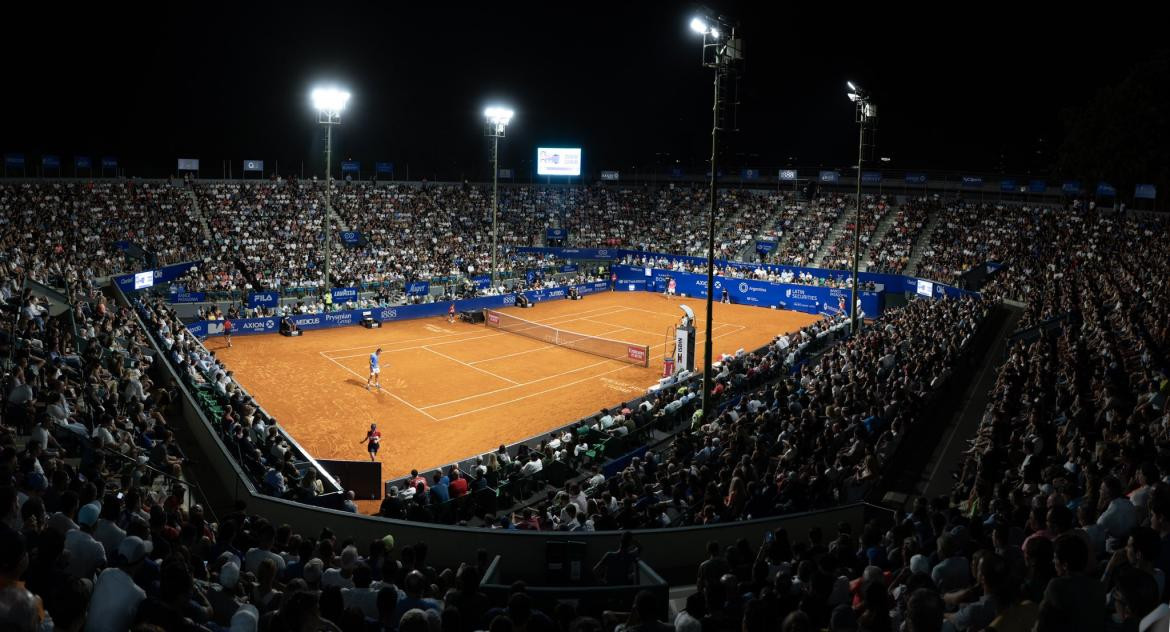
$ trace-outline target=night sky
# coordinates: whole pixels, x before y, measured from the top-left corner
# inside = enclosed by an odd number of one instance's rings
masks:
[[[582,145],[586,170],[619,169],[624,179],[677,164],[692,173],[704,173],[710,140],[711,72],[700,66],[700,38],[688,29],[694,5],[629,1],[624,3],[291,3],[254,6],[200,3],[114,12],[49,5],[39,13],[11,17],[6,45],[4,115],[0,124],[0,152],[24,152],[33,165],[41,154],[59,154],[69,176],[74,155],[117,156],[130,175],[161,176],[173,170],[175,157],[201,158],[204,176],[220,177],[223,160],[258,159],[286,173],[321,169],[323,140],[307,96],[314,83],[331,78],[355,94],[335,137],[336,157],[360,160],[368,172],[376,160],[394,162],[399,178],[484,179],[490,175],[481,111],[492,100],[510,103],[518,113],[502,142],[501,163],[526,180],[537,145]],[[727,171],[751,166],[768,173],[785,166],[846,168],[856,159],[856,128],[843,83],[850,78],[873,93],[880,117],[876,155],[892,157],[889,169],[939,169],[1044,174],[1061,140],[1062,109],[1083,103],[1150,55],[1157,41],[1149,31],[1157,21],[1125,16],[1022,14],[1018,5],[950,14],[937,7],[860,12],[845,3],[814,10],[776,1],[710,4],[739,23],[748,61],[740,86],[739,132],[728,138]]]

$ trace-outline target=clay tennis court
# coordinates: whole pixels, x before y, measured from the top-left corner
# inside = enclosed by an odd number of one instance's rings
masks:
[[[696,313],[696,364],[701,364],[705,325],[703,300],[669,299],[652,293],[622,293],[591,294],[581,301],[555,300],[539,303],[534,308],[501,310],[506,314],[575,332],[650,346],[649,368],[637,366],[479,325],[457,322],[449,325],[445,317],[394,322],[370,331],[358,326],[310,331],[300,338],[271,335],[236,336],[230,349],[218,337],[207,341],[240,382],[314,458],[367,460],[365,447],[359,444],[370,422],[376,422],[383,435],[380,457],[384,479],[440,466],[549,431],[577,419],[643,394],[661,375],[666,336],[683,315],[677,305],[688,303]],[[758,348],[781,333],[794,331],[816,320],[811,314],[716,303],[713,334],[715,355]],[[369,354],[381,346],[382,391],[366,391]]]

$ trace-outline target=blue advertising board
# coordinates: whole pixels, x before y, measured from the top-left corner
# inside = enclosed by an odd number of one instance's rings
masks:
[[[341,231],[340,236],[343,243],[347,245],[359,245],[362,240],[362,233],[358,231]]]
[[[517,247],[516,252],[520,254],[539,254],[544,255],[549,254],[571,260],[585,260],[592,259],[605,260],[619,258],[624,256],[625,251],[618,249],[585,249],[540,247]]]
[[[861,178],[862,184],[875,185],[881,184],[882,180],[882,176],[881,172],[873,171],[862,172]]]
[[[551,239],[562,240],[567,237],[567,229],[563,228],[546,228],[546,239]]]
[[[1000,192],[1015,192],[1018,190],[1018,186],[1016,180],[1012,179],[1004,179],[1000,181]]]
[[[199,292],[177,292],[169,294],[169,302],[174,303],[196,303],[205,302],[206,298],[205,293]]]
[[[839,171],[823,170],[819,172],[819,181],[823,183],[836,184],[839,182],[840,176]]]
[[[267,292],[258,292],[250,293],[247,298],[247,305],[252,308],[261,307],[276,307],[279,303],[279,293],[275,291],[269,291]]]
[[[135,290],[135,277],[151,272],[151,282],[146,288],[168,283],[180,277],[193,267],[201,263],[197,261],[190,261],[135,273],[114,276],[114,282],[125,292],[131,292]]]
[[[343,303],[347,301],[356,301],[358,297],[358,288],[349,287],[347,288],[333,288],[331,291],[332,300],[334,304]]]
[[[445,315],[450,303],[441,302],[424,304],[337,311],[326,313],[293,315],[289,318],[301,329],[310,330],[358,325],[367,313],[376,320],[384,322]],[[276,317],[233,320],[233,335],[278,333],[280,320]],[[454,302],[458,311],[508,307],[515,305],[516,295],[505,295],[461,300]],[[197,321],[186,326],[191,334],[200,337],[223,334],[222,321]],[[531,302],[537,303],[547,300],[563,300],[567,294],[567,288],[563,287],[523,292]],[[576,286],[580,295],[585,295],[607,291],[609,286],[604,282],[596,282]]]
[[[983,178],[980,176],[969,176],[965,175],[961,177],[961,186],[965,188],[981,188],[983,185]]]
[[[836,314],[843,304],[847,310],[851,289],[780,283],[762,280],[733,278],[715,276],[714,298],[722,299],[722,294],[725,290],[731,303],[793,310],[809,313]],[[617,289],[627,291],[664,291],[670,279],[676,282],[676,292],[690,297],[703,298],[707,297],[707,279],[705,275],[652,268],[650,277],[646,277],[646,268],[622,265],[613,267],[618,276]],[[882,299],[879,292],[863,291],[861,295],[862,310],[871,318],[880,315]]]
[[[406,285],[406,294],[416,296],[424,296],[430,293],[430,281],[414,281]]]
[[[905,173],[905,184],[924,185],[927,183],[927,175],[924,173]]]
[[[1137,184],[1135,187],[1134,197],[1138,199],[1156,199],[1156,186],[1153,184]]]

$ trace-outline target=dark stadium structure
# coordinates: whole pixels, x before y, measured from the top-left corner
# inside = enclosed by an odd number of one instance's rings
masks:
[[[240,7],[231,22],[161,9],[155,27],[114,14],[53,16],[62,41],[48,45],[29,29],[9,42],[12,93],[0,138],[0,350],[5,398],[0,419],[0,630],[531,632],[1170,630],[1170,217],[1165,212],[1168,61],[1140,31],[1078,45],[995,21],[907,37],[899,15],[843,17],[832,49],[811,37],[823,18],[735,2],[688,10],[638,4],[613,10],[489,8],[368,7],[328,21],[296,7]],[[480,374],[491,403],[469,404],[458,375]],[[548,431],[508,435],[492,424],[516,418]],[[436,382],[412,382],[412,358],[426,356]],[[318,431],[313,444],[285,423],[290,410]],[[343,330],[365,346],[312,347]],[[327,362],[335,381],[287,370]],[[427,462],[419,445],[445,446],[451,462]],[[727,351],[704,358],[703,345],[722,335]],[[1056,50],[1068,52],[1065,65],[1040,73]],[[253,396],[245,372],[271,385]]]

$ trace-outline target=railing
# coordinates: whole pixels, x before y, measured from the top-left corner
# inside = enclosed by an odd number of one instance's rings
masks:
[[[162,477],[172,485],[179,485],[185,489],[183,506],[188,512],[196,495],[201,501],[201,505],[210,517],[212,522],[218,523],[218,518],[213,506],[197,481],[189,481],[167,473],[148,464],[140,463],[137,459],[107,448],[101,448],[97,451],[105,455],[116,457],[126,462],[136,468],[143,468],[158,477]]]

